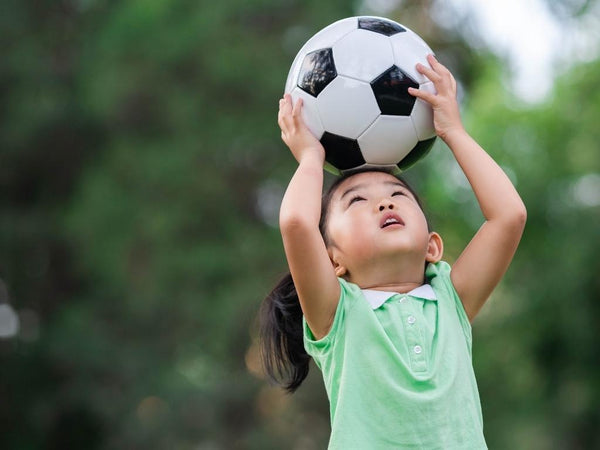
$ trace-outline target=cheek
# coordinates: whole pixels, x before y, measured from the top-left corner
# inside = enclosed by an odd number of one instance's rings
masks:
[[[430,234],[427,223],[425,219],[424,218],[420,227],[419,226],[418,238],[419,242],[423,245],[424,248],[427,248],[429,244],[429,240]]]
[[[406,214],[408,219],[411,221],[414,226],[420,230],[428,234],[429,233],[427,221],[425,215],[421,209],[417,205],[410,203],[404,210],[404,214]],[[402,215],[402,208],[400,208],[401,212]]]
[[[327,228],[328,236],[332,242],[339,246],[349,247],[353,247],[368,235],[370,228],[364,214],[350,212],[346,214],[333,217],[330,220]]]
[[[415,223],[417,223],[420,230],[421,230],[425,233],[429,233],[427,221],[425,217],[422,212],[419,211],[419,212],[415,214]]]

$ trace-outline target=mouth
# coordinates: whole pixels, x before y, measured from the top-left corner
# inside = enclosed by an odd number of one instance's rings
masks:
[[[395,214],[391,213],[390,213],[383,216],[380,222],[380,228],[386,228],[392,226],[405,226],[404,222],[401,218],[401,217]]]

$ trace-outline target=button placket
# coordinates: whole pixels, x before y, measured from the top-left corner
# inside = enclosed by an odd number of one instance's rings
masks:
[[[420,327],[424,325],[417,320],[417,314],[415,310],[417,301],[413,300],[406,296],[404,296],[399,300],[402,304],[402,314],[403,320],[406,325],[404,327],[409,356],[412,370],[416,372],[423,372],[427,370],[427,362],[426,355],[423,348],[423,335]]]

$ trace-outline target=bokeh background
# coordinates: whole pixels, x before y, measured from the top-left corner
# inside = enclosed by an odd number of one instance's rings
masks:
[[[280,140],[276,120],[277,105],[292,58],[308,37],[336,19],[359,14],[385,15],[408,26],[423,37],[460,81],[460,99],[467,128],[508,172],[528,206],[528,224],[513,266],[474,324],[474,365],[480,388],[487,440],[491,449],[600,449],[600,60],[600,8],[596,0],[489,1],[315,0],[2,0],[0,14],[0,449],[323,449],[329,434],[328,406],[320,375],[314,366],[306,383],[292,397],[265,382],[258,360],[255,317],[262,299],[286,268],[277,225],[278,204],[296,164]],[[465,180],[444,145],[438,141],[429,156],[406,174],[425,200],[435,227],[445,238],[447,260],[452,261],[483,220]]]

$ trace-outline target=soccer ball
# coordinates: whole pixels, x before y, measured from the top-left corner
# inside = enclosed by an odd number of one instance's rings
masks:
[[[326,158],[325,168],[335,175],[369,167],[383,168],[393,173],[400,173],[425,156],[436,139],[431,105],[408,94],[408,86],[436,93],[433,84],[415,69],[418,62],[429,67],[426,56],[433,52],[419,36],[399,23],[380,17],[362,16],[343,19],[332,24],[317,33],[301,48],[292,65],[286,83],[285,92],[290,93],[294,102],[303,98],[303,118],[308,127],[325,148]]]

